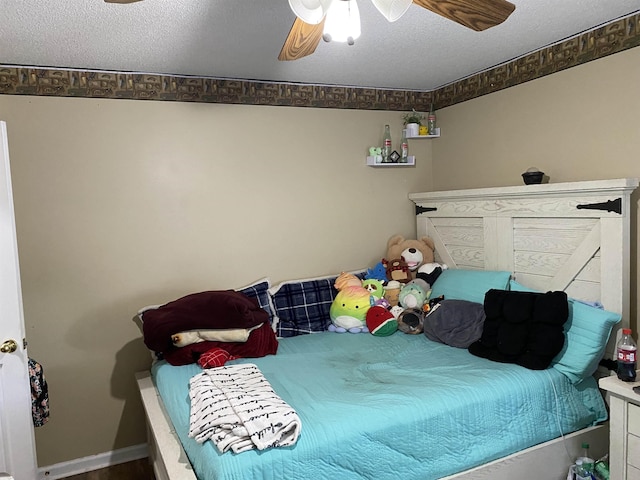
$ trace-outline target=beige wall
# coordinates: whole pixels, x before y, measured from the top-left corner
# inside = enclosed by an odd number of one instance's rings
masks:
[[[521,173],[533,165],[545,172],[553,182],[640,177],[640,48],[634,48],[565,71],[444,109],[439,112],[438,120],[443,129],[443,137],[433,143],[433,184],[435,190],[514,185],[522,185]],[[632,195],[631,230],[631,324],[637,336],[638,286],[638,211],[639,189]]]
[[[144,305],[164,302],[198,290],[236,288],[268,275],[274,282],[372,266],[384,255],[387,238],[395,233],[415,237],[414,213],[406,192],[431,189],[431,141],[411,142],[417,167],[380,169],[364,166],[367,147],[380,142],[384,123],[390,123],[397,139],[401,125],[401,113],[278,107],[240,106],[117,100],[0,96],[0,120],[7,121],[12,169],[29,354],[43,364],[50,387],[51,421],[36,431],[38,463],[44,466],[145,442],[145,430],[133,373],[148,367],[151,359],[131,318]]]

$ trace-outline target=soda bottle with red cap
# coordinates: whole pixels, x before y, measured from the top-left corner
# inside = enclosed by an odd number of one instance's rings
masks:
[[[627,382],[634,382],[636,378],[637,352],[637,346],[632,336],[632,329],[625,328],[622,332],[623,334],[617,345],[617,375],[620,380]]]

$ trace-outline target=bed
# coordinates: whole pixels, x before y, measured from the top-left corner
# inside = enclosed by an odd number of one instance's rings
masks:
[[[571,299],[571,329],[566,331],[570,346],[552,368],[531,371],[514,364],[493,362],[419,335],[394,334],[388,337],[329,333],[310,322],[307,335],[294,336],[286,322],[278,322],[279,345],[277,355],[233,360],[231,364],[256,364],[275,390],[300,416],[303,431],[294,446],[239,453],[219,453],[210,441],[200,445],[187,435],[189,424],[188,380],[202,370],[197,364],[174,366],[162,360],[136,376],[147,416],[150,456],[157,479],[308,478],[389,478],[508,479],[544,470],[545,478],[564,478],[583,441],[589,442],[594,456],[606,453],[608,444],[607,411],[592,374],[604,349],[609,356],[617,329],[628,325],[629,281],[630,194],[638,185],[637,179],[612,180],[409,194],[416,207],[417,237],[428,235],[435,241],[437,261],[447,265],[452,273],[435,281],[447,298],[463,297],[477,285],[477,277],[467,278],[467,272],[489,276],[492,287],[528,291],[563,290]],[[599,341],[590,347],[590,360],[578,373],[568,359],[584,336],[581,329],[591,321],[605,324],[596,329]],[[268,290],[275,300],[283,285]],[[581,302],[602,304],[602,310]]]

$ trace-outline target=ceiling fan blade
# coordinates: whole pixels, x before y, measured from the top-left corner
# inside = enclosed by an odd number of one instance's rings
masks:
[[[453,21],[476,31],[482,31],[504,22],[515,9],[515,5],[505,0],[413,0],[415,4],[420,6]]]
[[[103,0],[107,3],[112,3],[125,4],[134,3],[142,0]]]
[[[314,52],[322,37],[324,25],[324,18],[319,24],[308,24],[297,17],[294,22],[280,53],[278,59],[282,61],[296,60],[312,54]]]

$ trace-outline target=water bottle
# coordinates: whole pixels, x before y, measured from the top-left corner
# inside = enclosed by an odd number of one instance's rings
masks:
[[[407,130],[403,128],[402,132],[401,143],[401,155],[400,162],[403,163],[407,163],[408,161],[408,149]]]
[[[595,477],[593,476],[594,468],[595,460],[589,456],[589,443],[582,443],[582,455],[576,460],[575,467],[576,480],[591,480]]]
[[[385,126],[383,138],[383,144],[382,151],[383,163],[388,163],[391,161],[390,158],[392,151],[392,144],[390,131],[390,127],[387,123]]]
[[[610,473],[608,459],[608,454],[602,458],[596,461],[594,470],[596,478],[599,480],[610,480]]]
[[[619,379],[625,382],[633,382],[636,378],[636,362],[637,346],[632,336],[631,337],[632,330],[627,328],[622,330],[623,334],[617,345],[617,375]]]

